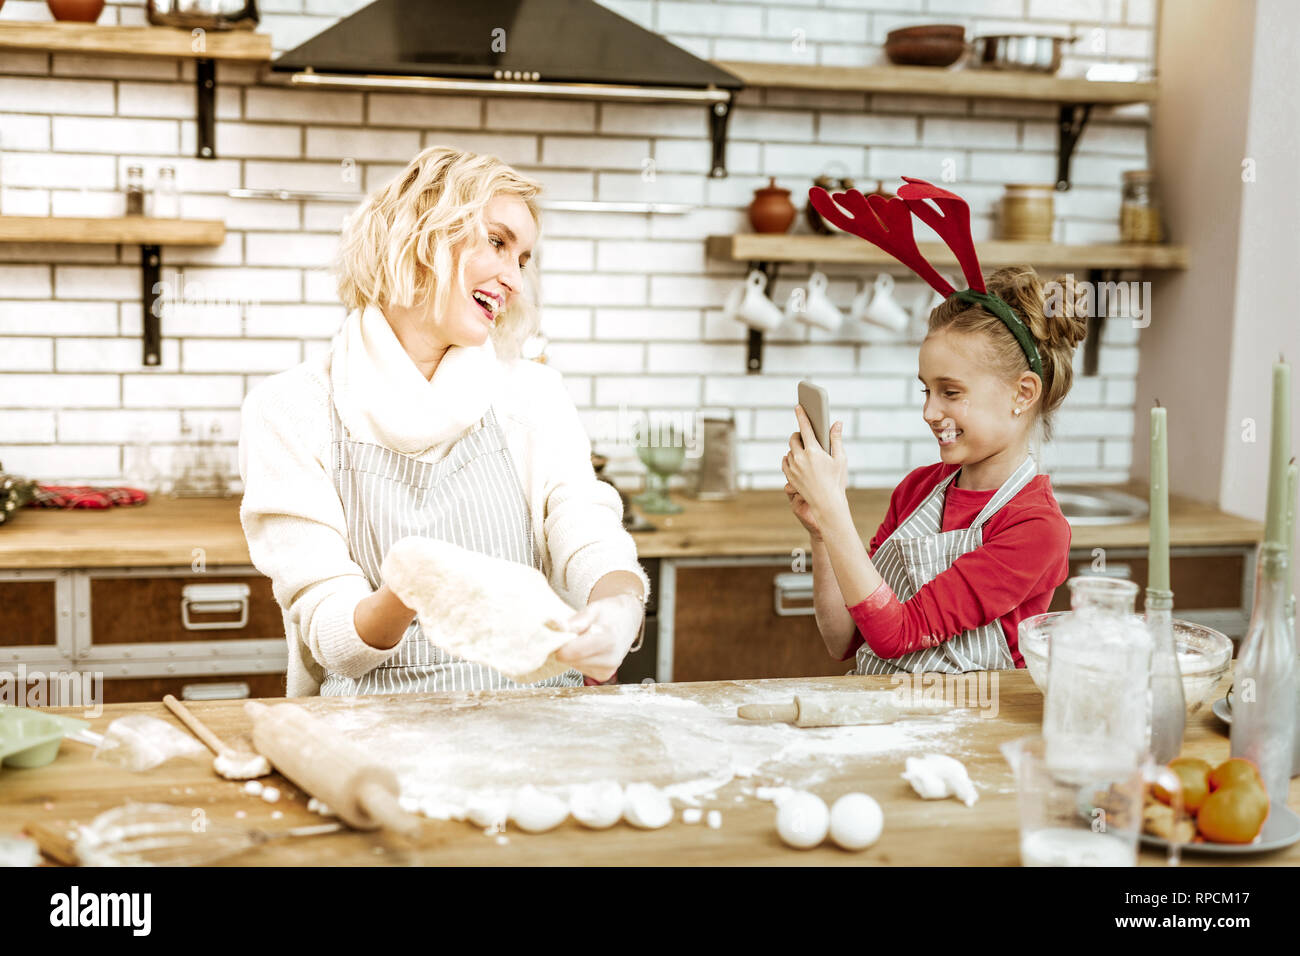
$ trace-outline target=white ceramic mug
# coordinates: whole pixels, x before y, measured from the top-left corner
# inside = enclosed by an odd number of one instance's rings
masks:
[[[937,291],[927,288],[918,296],[915,302],[912,315],[914,323],[922,329],[927,327],[930,313],[945,301],[944,296]]]
[[[800,320],[829,332],[836,332],[843,323],[843,314],[830,300],[827,294],[828,280],[825,274],[815,270],[809,278],[806,290],[797,288],[790,293],[785,310],[785,317],[790,320]]]
[[[887,273],[881,273],[872,284],[866,286],[853,302],[854,318],[897,332],[902,332],[907,329],[912,317],[893,297],[894,279]]]
[[[767,279],[762,271],[755,269],[750,272],[744,281],[732,290],[724,306],[724,314],[729,318],[735,319],[761,331],[772,331],[781,325],[784,317],[781,309],[766,296],[765,291]]]

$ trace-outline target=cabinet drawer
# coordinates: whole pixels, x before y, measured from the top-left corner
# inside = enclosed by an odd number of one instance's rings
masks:
[[[182,700],[193,699],[191,695],[196,692],[205,695],[203,699],[214,699],[284,697],[286,677],[281,673],[246,674],[182,677],[154,677],[106,678],[103,682],[103,698],[105,703],[160,701],[168,693]],[[208,688],[206,692],[194,688]]]
[[[1170,554],[1170,576],[1176,612],[1180,609],[1249,609],[1249,592],[1254,583],[1250,579],[1253,552],[1245,550],[1209,550],[1204,553]],[[1106,566],[1108,570],[1140,585],[1136,609],[1143,611],[1148,568],[1146,551],[1131,552],[1107,551]],[[1088,552],[1073,552],[1071,556],[1071,575],[1092,574],[1092,555]],[[1069,610],[1069,588],[1063,585],[1054,593],[1050,610]]]
[[[164,574],[120,576],[107,572],[91,572],[88,584],[91,640],[96,645],[284,638],[282,617],[268,578],[255,574],[209,571],[199,574]],[[231,595],[212,592],[241,592],[240,584],[247,588],[247,599],[231,599]]]
[[[0,647],[40,647],[53,648],[57,645],[56,627],[58,616],[56,585],[55,580],[0,580]]]
[[[672,664],[673,681],[695,681],[826,676],[841,676],[852,668],[852,662],[835,661],[826,650],[812,614],[784,616],[775,613],[774,586],[776,576],[790,571],[787,563],[729,566],[703,566],[681,565],[676,568]]]

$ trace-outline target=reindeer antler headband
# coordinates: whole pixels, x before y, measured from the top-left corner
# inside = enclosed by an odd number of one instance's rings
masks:
[[[809,200],[823,219],[878,246],[910,269],[946,298],[955,295],[962,301],[983,306],[1002,321],[1016,338],[1027,358],[1031,369],[1041,378],[1043,374],[1038,350],[1032,334],[1025,323],[1005,301],[987,291],[971,237],[969,206],[961,197],[923,180],[904,176],[905,185],[899,188],[896,198],[886,199],[878,195],[865,196],[855,189],[830,195],[821,187],[810,188]],[[922,257],[914,237],[911,218],[913,214],[933,229],[954,253],[970,288],[957,291]]]

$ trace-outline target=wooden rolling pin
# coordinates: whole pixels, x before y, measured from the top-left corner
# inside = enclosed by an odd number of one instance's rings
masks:
[[[408,836],[416,835],[420,827],[420,820],[400,808],[397,798],[401,788],[391,769],[373,764],[362,749],[309,714],[298,705],[287,703],[270,706],[249,700],[244,709],[253,721],[253,741],[258,752],[267,757],[279,772],[303,790],[328,805],[345,822],[356,829],[369,830],[384,828]]]
[[[902,699],[893,691],[857,691],[837,694],[809,696],[796,695],[791,703],[774,705],[749,704],[740,706],[736,714],[743,719],[788,722],[803,727],[839,726],[890,723],[903,715],[928,715],[944,713],[952,709],[952,705],[944,701],[926,702],[909,702]]]

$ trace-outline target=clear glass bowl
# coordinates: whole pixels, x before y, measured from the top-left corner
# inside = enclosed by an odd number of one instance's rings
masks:
[[[1204,704],[1229,668],[1233,650],[1232,640],[1220,632],[1187,620],[1173,619],[1172,624],[1188,713],[1194,713]],[[1055,622],[1068,612],[1050,612],[1024,619],[1019,626],[1019,648],[1033,681],[1040,691],[1046,691],[1048,671],[1048,645]]]

